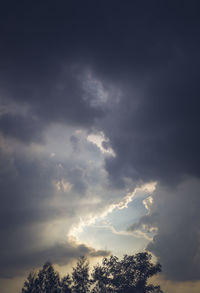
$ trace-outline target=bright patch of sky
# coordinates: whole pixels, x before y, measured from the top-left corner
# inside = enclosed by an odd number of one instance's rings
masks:
[[[135,189],[132,193],[127,194],[120,202],[112,205],[100,215],[92,218],[80,219],[79,225],[72,227],[68,235],[70,237],[79,243],[85,243],[99,249],[107,249],[111,248],[113,254],[121,256],[125,253],[131,254],[137,252],[146,247],[147,243],[151,240],[153,233],[148,233],[141,231],[128,232],[126,228],[148,212],[145,204],[151,196],[151,193],[156,189],[156,183],[153,182]],[[127,198],[129,199],[127,204]]]
[[[70,206],[74,206],[78,212],[79,216],[70,220],[70,227],[63,217],[63,222],[59,220],[57,231],[62,231],[68,241],[74,241],[79,244],[82,243],[100,249],[106,249],[111,250],[113,254],[133,253],[144,248],[152,236],[141,231],[127,232],[127,227],[138,220],[143,215],[148,213],[147,204],[151,204],[149,200],[151,193],[155,190],[156,183],[150,183],[136,188],[131,193],[130,190],[113,190],[108,188],[108,182],[107,173],[104,168],[104,160],[105,156],[112,156],[115,154],[109,144],[109,139],[101,132],[96,132],[88,134],[86,130],[70,127],[65,127],[57,124],[52,126],[48,131],[46,135],[46,143],[43,151],[47,152],[52,161],[57,165],[57,178],[54,182],[56,193],[51,200],[50,206],[57,206],[58,204],[67,211],[69,203],[67,198],[71,197]],[[70,175],[70,170],[75,168],[81,171],[83,183],[88,187],[84,195],[76,195],[74,189],[76,182],[74,177]],[[62,237],[56,234],[55,238]],[[106,147],[104,149],[104,142]]]

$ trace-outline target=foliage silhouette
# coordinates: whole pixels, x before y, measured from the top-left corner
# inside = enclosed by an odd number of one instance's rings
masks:
[[[151,263],[151,255],[145,252],[146,253],[139,253],[131,256],[125,255],[121,261],[115,256],[111,256],[109,259],[107,258],[104,259],[102,265],[97,265],[94,269],[92,275],[93,281],[95,285],[92,292],[95,293],[100,292],[105,293],[109,292],[128,293],[130,292],[135,293],[160,293],[162,292],[159,286],[149,285],[147,282],[149,278],[161,271],[161,265]]]
[[[90,292],[89,287],[90,289],[89,269],[89,263],[85,257],[81,257],[78,261],[76,266],[77,267],[73,268],[72,277],[73,282],[72,291],[76,293],[86,293]]]
[[[32,272],[30,273],[29,274],[26,281],[24,283],[24,287],[22,289],[22,293],[37,293],[38,291],[37,292],[36,278],[36,274]]]
[[[71,287],[72,281],[70,276],[69,274],[67,275],[61,279],[60,285],[61,289],[61,292],[64,293],[70,293],[72,292]]]
[[[60,278],[59,273],[56,272],[50,262],[45,263],[42,269],[37,273],[33,272],[29,274],[27,279],[24,283],[24,287],[22,289],[22,293],[98,293],[162,293],[160,286],[156,286],[148,283],[148,279],[160,272],[161,272],[161,266],[159,263],[155,264],[151,262],[151,255],[146,252],[142,253],[138,253],[134,255],[124,255],[123,259],[119,260],[117,256],[111,256],[108,258],[104,258],[101,265],[99,264],[95,266],[90,274],[89,262],[85,257],[81,257],[74,268],[71,277],[69,274],[62,278]]]
[[[70,293],[72,292],[70,288],[71,283],[70,276],[68,275],[62,279],[60,279],[59,273],[56,272],[50,262],[46,262],[43,266],[43,267],[37,274],[32,272],[29,275],[27,279],[24,284],[24,286],[22,289],[22,293]]]

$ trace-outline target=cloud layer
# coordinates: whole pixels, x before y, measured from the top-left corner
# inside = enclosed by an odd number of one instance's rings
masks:
[[[1,240],[0,246],[2,265],[0,271],[2,276],[14,275],[32,266],[41,264],[45,257],[51,254],[55,262],[65,261],[84,252],[89,255],[106,255],[106,251],[97,251],[93,248],[83,245],[70,243],[66,238],[71,226],[78,223],[81,217],[103,213],[108,206],[120,202],[120,198],[135,187],[147,182],[156,181],[159,186],[153,198],[153,202],[148,215],[133,223],[130,229],[134,230],[145,224],[147,228],[157,227],[156,237],[147,247],[159,258],[163,265],[165,277],[174,280],[197,280],[199,271],[199,192],[200,159],[199,154],[200,145],[199,132],[200,119],[199,80],[199,16],[194,3],[190,4],[184,2],[180,5],[170,1],[161,5],[160,1],[128,2],[124,4],[119,1],[102,1],[98,3],[91,1],[83,1],[77,4],[73,1],[60,1],[57,5],[53,0],[47,3],[16,3],[12,2],[12,10],[7,3],[2,4],[0,63],[0,138]]]

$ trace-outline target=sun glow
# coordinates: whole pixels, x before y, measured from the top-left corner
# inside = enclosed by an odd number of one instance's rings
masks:
[[[82,243],[83,242],[79,240],[79,235],[83,232],[85,227],[88,227],[94,225],[97,221],[104,220],[108,214],[110,214],[115,210],[121,210],[127,208],[129,203],[132,202],[133,198],[139,193],[143,192],[143,193],[147,192],[147,193],[151,194],[155,191],[157,183],[158,182],[150,182],[138,187],[137,187],[131,192],[127,193],[127,194],[120,202],[116,203],[114,203],[106,207],[104,211],[97,215],[90,215],[84,218],[80,218],[79,223],[75,225],[72,226],[67,235],[67,239],[78,244]],[[126,235],[132,235],[134,234],[127,231],[116,231],[116,230],[113,226],[109,225],[106,226],[111,230],[111,232],[115,234]],[[151,240],[151,238],[150,238],[140,231],[135,231],[134,236],[137,237],[143,237],[149,240]],[[151,200],[149,200],[148,204],[150,204]]]

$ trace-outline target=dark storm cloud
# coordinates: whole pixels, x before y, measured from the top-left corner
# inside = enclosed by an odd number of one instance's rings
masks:
[[[120,110],[116,118],[116,131],[108,124],[106,133],[110,139],[117,156],[116,158],[109,158],[107,161],[107,168],[115,182],[119,182],[122,177],[130,177],[137,180],[158,180],[168,184],[173,184],[187,175],[200,176],[198,149],[199,151],[200,141],[198,131],[200,122],[199,113],[200,102],[197,93],[185,96],[184,83],[184,79],[181,86],[182,93],[178,93],[179,88],[173,90],[172,95],[167,95],[165,90],[155,98],[150,90],[146,94],[146,98],[137,98],[133,101],[138,101],[138,106],[129,99],[124,99],[119,106]],[[198,84],[196,84],[196,90],[198,91]]]
[[[138,222],[129,227],[129,231],[141,228],[141,227],[145,226],[147,230],[153,227],[157,227],[158,231],[152,242],[148,244],[147,249],[155,254],[158,258],[162,265],[165,278],[176,281],[199,280],[200,268],[199,270],[200,254],[199,240],[200,222],[199,208],[200,204],[200,182],[196,179],[190,179],[180,184],[176,187],[171,189],[159,187],[153,196],[153,204],[151,208],[151,212],[147,215],[142,217]]]
[[[54,67],[50,68],[54,73],[54,77],[46,77],[44,72],[44,76],[40,77],[33,75],[30,69],[25,69],[27,70],[23,75],[21,72],[16,73],[17,85],[11,79],[2,95],[4,99],[8,98],[16,103],[27,106],[28,110],[26,114],[14,113],[11,115],[7,113],[0,117],[0,125],[2,132],[9,136],[13,136],[23,141],[42,141],[42,135],[45,127],[54,122],[65,123],[69,125],[76,125],[80,127],[87,127],[93,123],[95,119],[103,116],[103,109],[93,109],[88,102],[83,99],[85,93],[81,82],[75,74],[71,69],[62,70],[62,64],[59,64],[60,68],[60,72],[56,72]]]
[[[1,40],[2,46],[0,52],[1,67],[0,74],[1,100],[9,99],[12,102],[28,106],[30,119],[24,122],[27,126],[23,128],[23,136],[21,128],[24,117],[2,117],[1,130],[7,134],[16,136],[19,132],[18,138],[24,140],[30,140],[32,134],[34,142],[35,135],[39,136],[44,126],[52,122],[58,122],[76,125],[83,127],[91,125],[96,118],[102,117],[104,113],[102,109],[98,109],[93,107],[83,98],[85,93],[79,77],[84,69],[82,64],[85,63],[84,56],[79,58],[79,51],[83,49],[77,41],[78,36],[82,34],[81,29],[81,25],[76,24],[74,33],[71,31],[74,26],[70,17],[68,20],[69,15],[68,6],[61,3],[56,10],[52,2],[50,1],[46,10],[46,5],[40,4],[33,5],[24,3],[12,9],[6,7],[1,18],[1,30],[2,28]],[[52,22],[52,14],[54,14],[54,25]],[[36,128],[34,119],[38,121]],[[72,6],[72,11],[77,10]],[[39,132],[35,134],[35,129]],[[77,23],[79,18],[77,14]],[[76,33],[76,25],[78,32]],[[11,120],[15,120],[14,124]]]
[[[30,116],[25,116],[18,114],[10,114],[8,113],[1,116],[0,117],[0,128],[2,132],[5,136],[7,136],[19,139],[25,142],[26,143],[28,143],[32,141],[37,142],[41,142],[43,141],[42,134],[43,124],[35,118]]]
[[[33,154],[24,152],[23,154],[9,154],[1,150],[0,163],[1,161],[1,183],[0,181],[1,189],[1,210],[4,211],[11,208],[16,209],[34,207],[38,206],[40,200],[41,207],[46,198],[55,191],[52,181],[55,176],[56,169],[51,162],[41,158],[37,157]]]
[[[199,110],[200,106],[199,95],[200,91],[199,80],[199,40],[196,33],[200,26],[194,15],[192,22],[188,23],[192,13],[189,9],[186,20],[185,10],[178,13],[175,21],[173,11],[167,12],[170,19],[165,26],[166,16],[162,14],[158,16],[156,10],[153,15],[157,17],[154,22],[147,23],[143,22],[141,26],[137,26],[136,33],[132,31],[134,46],[128,30],[130,41],[127,49],[116,61],[117,70],[109,75],[111,81],[118,81],[117,85],[121,91],[120,101],[113,104],[112,114],[103,122],[104,131],[109,138],[116,154],[116,158],[109,158],[105,164],[115,184],[123,184],[122,177],[130,177],[136,180],[159,180],[168,184],[174,184],[184,176],[189,175],[199,176],[200,168],[198,150],[200,146],[199,131]],[[126,56],[130,61],[124,69],[122,67],[126,62]],[[133,20],[132,28],[136,27]],[[151,17],[147,16],[149,22]],[[137,39],[137,34],[141,36]],[[115,50],[120,50],[121,46]]]
[[[189,4],[185,1],[161,3],[160,1],[128,1],[124,4],[120,1],[58,1],[39,2],[33,1],[10,1],[2,5],[0,21],[1,33],[0,63],[0,87],[1,101],[8,100],[12,103],[27,107],[27,113],[5,113],[0,116],[1,133],[9,138],[13,137],[25,142],[42,142],[43,132],[48,126],[55,122],[89,128],[94,127],[104,132],[109,139],[117,157],[106,159],[106,167],[115,186],[124,186],[124,179],[128,177],[136,181],[156,180],[165,185],[175,188],[177,183],[190,176],[199,177],[200,173],[199,151],[200,147],[199,130],[200,119],[199,110],[200,106],[199,93],[199,14],[195,1]],[[47,164],[46,172],[41,174],[44,166],[41,160],[26,163],[23,158],[9,157],[7,161],[3,154],[1,160],[1,188],[3,217],[7,211],[9,218],[6,225],[14,228],[16,216],[10,214],[11,203],[14,211],[23,210],[19,217],[26,219],[24,210],[38,205],[37,200],[43,205],[43,199],[48,198],[52,191],[51,179],[55,178],[54,169]],[[162,230],[164,226],[160,224],[158,233],[153,243],[149,245],[149,249],[159,256],[165,267],[166,274],[175,279],[191,279],[192,275],[182,271],[182,278],[172,268],[186,268],[179,261],[185,254],[194,256],[197,251],[197,230],[194,231],[194,245],[190,243],[192,227],[195,227],[198,212],[195,208],[192,215],[183,227],[181,223],[187,212],[186,206],[190,205],[189,192],[182,199],[181,207],[175,200],[177,209],[173,212],[175,219],[173,224],[166,214],[170,212],[172,200],[170,196],[164,192],[163,201],[167,203],[159,208],[168,223],[166,235]],[[82,77],[88,69],[103,82],[119,89],[120,99],[112,97],[107,106],[101,107],[97,103],[95,108],[85,97],[85,90],[82,83]],[[65,172],[74,184],[73,189],[77,192],[85,192],[87,188],[81,169],[74,168]],[[199,195],[193,190],[191,202],[198,202]],[[198,277],[195,272],[199,259],[197,254],[196,266],[192,266],[193,279]],[[180,249],[179,240],[188,239]],[[72,138],[71,142],[76,149],[77,142]],[[169,257],[169,255],[181,256],[179,258]],[[190,265],[189,259],[183,264]],[[37,217],[33,215],[30,222]]]
[[[162,265],[165,278],[176,281],[199,280],[199,209],[199,183],[194,181],[188,186],[186,182],[181,191],[177,185],[192,177],[199,181],[200,169],[200,163],[199,150],[200,146],[199,129],[199,107],[200,109],[198,74],[194,56],[187,56],[193,63],[186,66],[186,71],[181,72],[182,68],[177,68],[176,58],[169,73],[151,78],[150,84],[145,83],[144,87],[140,89],[132,87],[132,97],[129,91],[127,96],[121,100],[116,113],[116,132],[111,124],[107,124],[106,133],[110,140],[117,157],[107,159],[106,165],[114,184],[124,185],[123,178],[129,177],[136,181],[146,181],[153,180],[157,181],[163,186],[168,186],[168,192],[161,188],[156,193],[154,199],[156,208],[152,208],[152,213],[140,219],[138,223],[134,223],[130,229],[143,229],[145,225],[147,230],[153,227],[159,228],[154,239],[147,248],[157,256]]]
[[[91,107],[83,98],[84,92],[76,74],[88,65],[105,78],[111,80],[128,80],[132,83],[135,78],[147,76],[154,74],[159,75],[155,70],[160,70],[174,60],[174,55],[186,54],[181,49],[190,50],[189,46],[195,33],[193,28],[197,23],[197,16],[194,10],[182,3],[182,7],[169,4],[161,6],[159,2],[150,3],[145,1],[145,8],[139,1],[132,5],[129,1],[124,5],[116,1],[102,2],[97,4],[90,1],[85,1],[77,4],[70,2],[62,1],[57,4],[53,1],[48,1],[48,4],[44,3],[22,2],[17,4],[11,1],[9,7],[5,2],[2,6],[1,27],[1,63],[0,80],[2,96],[29,105],[32,114],[40,121],[52,122],[56,121],[82,125],[91,125],[95,119],[103,115],[102,109]],[[20,125],[16,124],[16,133]]]
[[[0,276],[6,278],[11,277],[22,274],[23,276],[24,270],[30,270],[39,267],[43,264],[48,260],[55,264],[64,265],[68,264],[72,259],[76,259],[82,256],[93,257],[104,257],[108,256],[111,252],[104,250],[96,250],[83,244],[79,245],[73,245],[73,243],[67,243],[65,244],[56,244],[51,247],[45,247],[45,249],[42,249],[31,252],[23,253],[19,251],[17,255],[13,255],[12,252],[8,255],[4,255],[1,257]]]

